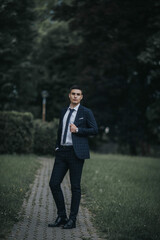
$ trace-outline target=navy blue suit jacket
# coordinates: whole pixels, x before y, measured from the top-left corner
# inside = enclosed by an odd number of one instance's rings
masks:
[[[74,123],[77,127],[78,128],[78,132],[76,133],[72,133],[72,136],[73,146],[76,156],[80,159],[85,159],[90,158],[88,140],[88,136],[92,135],[96,135],[98,133],[98,129],[96,121],[93,114],[91,110],[81,105],[80,105],[78,109],[76,117]],[[61,140],[62,128],[63,118],[68,108],[69,107],[62,109],[60,118],[57,136],[56,148],[58,148],[60,146]]]

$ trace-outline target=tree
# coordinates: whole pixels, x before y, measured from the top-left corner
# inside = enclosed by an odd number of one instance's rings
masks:
[[[31,73],[32,69],[30,55],[32,49],[32,45],[34,34],[33,26],[34,20],[34,15],[33,11],[34,3],[28,0],[20,1],[1,0],[0,13],[0,25],[1,29],[0,38],[0,56],[1,60],[0,71],[0,110],[24,110],[29,101],[34,97],[34,93],[29,89],[33,88],[33,82],[31,82]]]
[[[160,141],[160,131],[159,127],[160,113],[160,84],[159,80],[160,76],[160,72],[159,68],[160,64],[159,60],[160,56],[160,17],[157,9],[156,13],[152,19],[151,19],[149,28],[154,29],[154,30],[149,37],[146,42],[146,46],[144,50],[139,54],[138,59],[141,65],[145,70],[146,74],[145,76],[146,82],[147,87],[148,85],[148,106],[147,104],[145,115],[146,113],[148,132],[149,132],[150,142],[154,143]],[[160,4],[156,3],[155,2],[155,7],[159,7],[160,5]]]
[[[57,21],[52,19],[54,10],[51,10],[50,6],[57,5],[56,1],[51,4],[50,0],[46,6],[43,1],[39,2],[37,1],[36,9],[37,19],[36,26],[38,34],[36,40],[36,44],[32,55],[32,59],[35,67],[34,75],[33,78],[38,79],[37,84],[37,89],[38,95],[36,100],[37,106],[41,100],[41,91],[45,89],[49,92],[49,96],[47,99],[47,120],[51,120],[55,117],[59,117],[59,112],[61,108],[64,104],[68,98],[68,89],[75,81],[75,76],[77,75],[76,58],[77,52],[77,48],[81,41],[81,37],[80,37],[78,32],[72,33],[69,28],[69,23],[66,21]],[[38,112],[37,117],[40,116],[40,107]]]
[[[147,82],[147,71],[139,62],[137,58],[145,48],[147,40],[156,30],[155,26],[149,27],[153,17],[158,16],[158,12],[156,3],[150,0],[140,2],[137,0],[133,2],[127,0],[123,1],[98,1],[94,0],[80,1],[74,0],[71,5],[64,3],[54,8],[55,14],[54,19],[69,21],[71,32],[80,31],[83,41],[79,46],[77,54],[78,70],[77,80],[85,86],[87,91],[87,104],[93,108],[97,113],[97,117],[100,125],[103,126],[109,125],[112,139],[117,141],[122,144],[129,144],[131,153],[136,154],[137,150],[137,146],[146,141],[149,141],[149,127],[146,112],[147,108],[150,103],[150,94]],[[154,87],[157,88],[157,83]]]

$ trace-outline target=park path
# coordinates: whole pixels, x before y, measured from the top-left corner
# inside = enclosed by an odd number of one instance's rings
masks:
[[[23,216],[19,222],[15,224],[7,240],[73,240],[100,240],[94,227],[91,221],[91,213],[85,207],[80,204],[79,213],[77,219],[77,225],[75,229],[67,230],[60,228],[48,228],[48,223],[56,219],[57,215],[56,207],[54,202],[48,185],[54,161],[53,159],[45,158],[39,158],[42,163],[42,167],[38,171],[36,175],[35,180],[33,184],[27,200],[25,198],[20,215]],[[66,204],[67,212],[69,213],[71,197],[69,178],[68,173],[63,180],[62,187],[64,194]],[[83,202],[83,196],[80,201]]]

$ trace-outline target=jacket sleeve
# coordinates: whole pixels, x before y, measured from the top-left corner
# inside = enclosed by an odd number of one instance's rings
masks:
[[[98,134],[98,129],[96,121],[92,112],[89,108],[86,112],[87,127],[86,128],[78,127],[78,132],[76,134],[80,136],[87,136],[94,135]]]

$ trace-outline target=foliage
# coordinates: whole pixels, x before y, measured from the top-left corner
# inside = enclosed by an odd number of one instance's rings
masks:
[[[159,2],[150,0],[138,2],[140,0],[130,1],[126,0],[104,1],[91,0],[81,1],[73,0],[53,1],[35,0],[34,2],[26,0],[21,2],[15,1],[6,1],[2,0],[0,20],[1,20],[2,30],[0,41],[2,47],[0,53],[2,61],[0,68],[1,79],[0,84],[0,109],[9,109],[32,112],[35,118],[41,118],[41,91],[46,89],[49,93],[47,100],[47,120],[50,121],[54,118],[59,116],[59,111],[64,104],[68,105],[68,88],[75,83],[80,84],[84,89],[84,99],[82,103],[94,111],[100,130],[101,137],[106,127],[110,129],[108,136],[111,141],[117,142],[121,145],[128,145],[131,154],[137,154],[137,148],[145,144],[159,144],[159,129],[158,125],[159,117],[158,107],[160,94],[159,75],[159,35],[160,19],[159,14],[160,6]],[[150,116],[154,112],[155,120]],[[147,155],[147,150],[141,152]]]
[[[148,80],[149,77],[147,69],[139,62],[139,58],[145,58],[146,54],[142,52],[147,44],[154,44],[149,53],[150,58],[156,58],[158,62],[158,54],[155,48],[159,46],[158,35],[158,31],[160,23],[158,15],[159,4],[150,0],[146,1],[141,1],[140,5],[138,0],[133,2],[126,0],[122,2],[118,0],[114,1],[101,1],[93,0],[81,1],[73,0],[71,5],[64,3],[53,8],[55,13],[53,19],[68,21],[71,33],[78,31],[80,32],[83,40],[79,45],[77,49],[77,58],[78,66],[77,70],[78,76],[78,82],[84,85],[87,93],[86,100],[86,104],[95,110],[99,125],[104,128],[108,125],[110,129],[110,139],[117,141],[121,144],[129,144],[131,154],[136,154],[137,150],[137,146],[146,143],[156,142],[157,140],[150,131],[150,125],[146,116],[147,109],[152,107],[152,97],[158,90],[159,83],[154,80],[149,83]],[[149,71],[154,72],[150,65]],[[157,93],[155,99],[160,99]]]
[[[8,0],[1,0],[0,11],[0,25],[1,29],[0,36],[0,56],[1,60],[0,71],[0,110],[20,110],[22,109],[26,111],[28,106],[35,96],[35,91],[33,91],[35,84],[33,80],[31,79],[33,67],[31,63],[31,58],[30,54],[32,50],[32,45],[35,32],[33,26],[35,17],[33,12],[34,8],[34,2],[28,0],[20,1],[16,0],[12,1]]]
[[[35,132],[34,135],[34,153],[41,154],[49,154],[53,155],[54,154],[54,150],[56,141],[57,133],[58,123],[57,119],[53,119],[55,120],[51,122],[43,122],[40,120],[35,120],[34,123]]]
[[[160,174],[159,176],[160,164],[159,159],[154,158],[136,157],[117,155],[113,155],[91,154],[91,160],[86,160],[82,180],[82,192],[86,201],[85,203],[95,216],[94,221],[97,226],[103,234],[103,238],[110,240],[158,240],[160,237],[160,232],[159,227],[160,221],[159,217],[160,205],[159,201],[160,195],[159,188]]]
[[[0,153],[28,153],[32,152],[33,142],[34,127],[33,124],[33,115],[30,113],[21,113],[13,111],[11,112],[0,112],[0,137],[1,135],[0,142]]]
[[[147,75],[147,79],[149,90],[149,96],[150,100],[146,110],[146,117],[148,121],[148,129],[149,127],[151,134],[152,132],[151,139],[153,142],[155,138],[159,143],[160,137],[160,132],[159,125],[160,113],[159,109],[160,103],[160,84],[159,80],[160,76],[160,72],[159,68],[160,64],[159,60],[160,56],[160,31],[156,31],[158,32],[152,34],[148,39],[146,43],[146,48],[141,53],[138,57],[138,59],[142,66],[146,69]],[[160,17],[155,16],[152,21],[152,27],[156,27],[160,28]]]
[[[49,154],[54,155],[54,149],[57,135],[58,121],[59,120],[55,119],[51,122],[44,122],[41,120],[33,120],[33,115],[30,113],[22,113],[11,111],[13,112],[0,112],[0,133],[1,137],[0,142],[0,153],[29,153],[34,152],[38,154]]]
[[[52,19],[54,11],[52,9],[53,5],[57,5],[58,3],[50,1],[46,4],[42,1],[36,1],[36,9],[37,19],[36,23],[38,34],[36,40],[36,44],[34,48],[33,55],[33,61],[35,68],[34,74],[34,78],[38,78],[37,89],[38,94],[37,98],[37,102],[41,102],[41,91],[44,89],[48,91],[49,95],[47,99],[47,120],[50,121],[55,117],[59,117],[59,112],[62,107],[68,96],[68,87],[75,81],[76,71],[76,58],[75,60],[77,44],[78,46],[82,40],[78,32],[72,33],[69,29],[69,22],[65,21],[57,21]],[[35,116],[39,119],[39,114]]]

